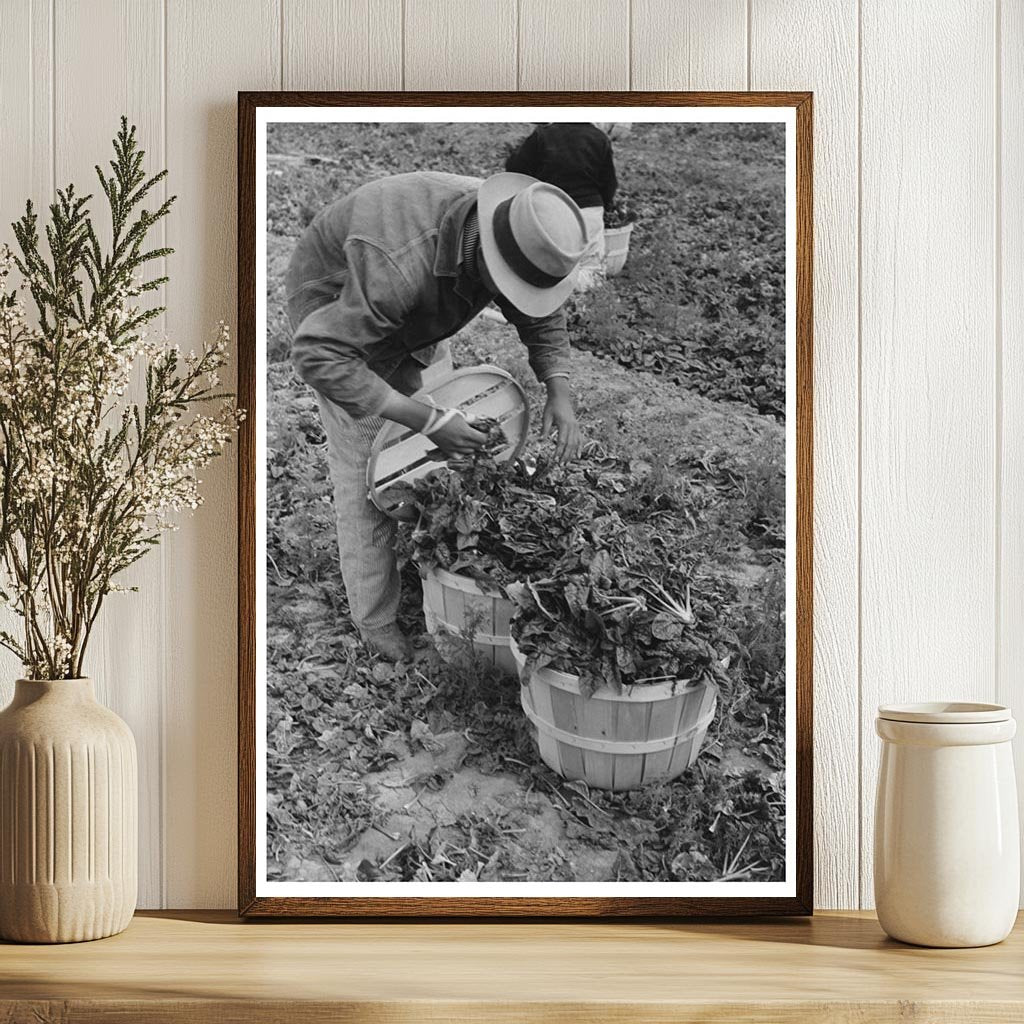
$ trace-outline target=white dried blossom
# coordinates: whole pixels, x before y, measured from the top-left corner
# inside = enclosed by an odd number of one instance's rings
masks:
[[[141,292],[138,285],[116,291],[101,325],[63,324],[60,332],[44,331],[29,321],[24,300],[14,285],[14,260],[8,248],[0,251],[0,491],[6,493],[0,537],[0,553],[5,571],[0,589],[0,603],[13,607],[25,619],[26,635],[21,643],[6,635],[0,641],[19,652],[32,675],[79,672],[90,619],[105,596],[128,591],[112,578],[144,554],[158,533],[179,528],[173,516],[201,505],[199,471],[224,450],[242,417],[231,400],[222,397],[214,412],[194,406],[212,398],[228,356],[229,333],[222,322],[212,342],[183,356],[178,346],[139,329],[125,332],[118,325],[131,323],[140,315],[130,300]],[[72,597],[76,590],[87,595],[84,605]],[[176,396],[187,405],[183,413]]]
[[[50,222],[41,230],[31,203],[13,227],[22,255],[0,246],[0,569],[0,598],[22,618],[21,637],[0,631],[0,644],[18,654],[32,678],[80,675],[92,623],[106,594],[124,592],[116,576],[148,551],[163,530],[176,529],[175,514],[199,507],[199,471],[222,450],[241,419],[230,401],[211,409],[227,357],[229,336],[226,324],[218,324],[214,339],[183,357],[177,345],[150,335],[146,326],[159,311],[142,308],[148,262],[166,254],[143,245],[147,233],[169,209],[171,199],[149,212],[138,201],[159,179],[145,174],[134,131],[123,118],[109,175],[98,170],[114,233],[95,231],[86,204],[71,187],[57,193]],[[112,236],[119,241],[105,251],[81,240]]]

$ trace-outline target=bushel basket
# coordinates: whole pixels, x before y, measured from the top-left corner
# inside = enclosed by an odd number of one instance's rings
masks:
[[[634,227],[634,223],[629,223],[619,227],[605,228],[604,234],[605,248],[604,267],[606,275],[610,277],[618,275],[624,268],[628,255],[631,235]]]
[[[585,781],[591,787],[620,792],[676,778],[695,762],[716,712],[718,689],[712,682],[668,682],[634,686],[619,693],[604,688],[587,697],[582,694],[577,676],[544,667],[521,679],[521,705],[532,725],[542,760],[564,779]],[[510,650],[522,675],[527,660],[511,640]]]
[[[459,642],[450,638],[471,635],[476,653],[484,662],[512,675],[517,675],[517,667],[510,650],[509,623],[515,607],[498,586],[485,588],[472,579],[439,569],[422,573],[423,609],[428,631],[434,636],[436,649],[449,661],[456,654]]]
[[[529,406],[524,390],[511,375],[498,367],[482,365],[450,371],[411,396],[421,401],[441,407],[458,408],[469,416],[498,419],[509,442],[508,447],[496,456],[497,461],[511,460],[517,456],[525,444],[529,425]],[[399,423],[388,422],[378,433],[371,447],[367,465],[367,485],[369,498],[381,511],[401,519],[401,507],[387,490],[397,484],[412,482],[444,465],[443,459],[431,454],[438,448],[433,440]]]

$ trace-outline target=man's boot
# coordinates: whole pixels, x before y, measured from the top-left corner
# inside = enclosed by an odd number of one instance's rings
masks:
[[[413,656],[412,644],[395,623],[372,629],[360,629],[360,635],[365,644],[378,654],[388,661],[394,662],[401,661],[411,661]]]

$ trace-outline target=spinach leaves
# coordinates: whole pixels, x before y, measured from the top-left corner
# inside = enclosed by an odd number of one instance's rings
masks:
[[[584,692],[667,681],[680,682],[722,678],[725,662],[734,645],[724,620],[736,593],[724,575],[686,550],[701,510],[688,506],[684,482],[672,482],[646,461],[613,456],[596,443],[590,443],[577,462],[561,466],[545,456],[499,464],[487,449],[415,481],[404,497],[415,510],[417,521],[409,537],[413,559],[424,570],[439,568],[471,577],[485,588],[502,587],[517,605],[511,629],[531,671],[547,665],[578,675]]]

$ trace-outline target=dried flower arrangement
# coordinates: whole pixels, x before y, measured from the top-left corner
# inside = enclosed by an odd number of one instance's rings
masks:
[[[158,289],[168,278],[143,279],[147,265],[170,254],[171,248],[146,248],[147,234],[169,212],[174,196],[150,210],[141,205],[168,172],[147,176],[134,130],[123,117],[108,175],[95,168],[109,208],[112,231],[109,243],[102,243],[87,206],[92,196],[78,196],[72,186],[58,192],[41,242],[37,216],[30,202],[14,229],[20,253],[0,249],[0,558],[4,570],[0,598],[21,619],[21,636],[0,630],[0,643],[21,658],[29,678],[61,679],[81,677],[89,638],[106,595],[121,589],[115,578],[156,544],[162,531],[175,528],[171,515],[200,504],[198,472],[224,450],[241,417],[230,394],[220,390],[218,372],[227,361],[228,331],[223,323],[214,341],[184,355],[176,345],[147,337],[146,326],[165,310],[145,305],[141,297]],[[34,317],[26,309],[26,291],[34,304]]]

